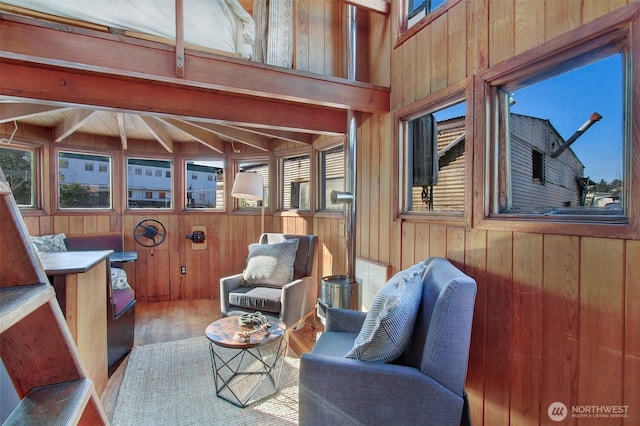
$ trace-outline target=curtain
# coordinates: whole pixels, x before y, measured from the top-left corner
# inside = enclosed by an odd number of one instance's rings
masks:
[[[262,62],[267,64],[290,68],[292,67],[293,53],[293,0],[254,0],[253,15],[256,26],[256,38],[254,46],[254,60],[258,62]]]

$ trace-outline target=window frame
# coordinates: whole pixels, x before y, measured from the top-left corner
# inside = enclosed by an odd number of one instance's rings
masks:
[[[472,203],[473,185],[474,133],[473,118],[474,112],[472,107],[473,81],[470,77],[461,82],[430,95],[412,104],[398,110],[395,115],[395,142],[394,151],[398,157],[395,163],[395,176],[399,191],[394,191],[395,219],[412,220],[459,226],[470,226],[472,219]],[[404,165],[406,157],[405,133],[408,122],[413,119],[429,113],[438,111],[462,102],[466,102],[465,131],[465,166],[464,177],[465,181],[464,198],[464,212],[446,211],[406,211],[407,181],[407,169]]]
[[[51,179],[52,200],[56,212],[61,213],[85,212],[89,211],[112,212],[116,210],[116,202],[118,191],[118,182],[116,178],[117,159],[113,153],[102,151],[90,151],[65,147],[62,147],[52,150],[51,163],[51,168],[54,172],[54,179]],[[66,153],[90,156],[101,156],[109,158],[110,169],[109,176],[110,192],[109,196],[110,200],[108,207],[62,207],[60,201],[60,178],[59,153]],[[92,170],[87,170],[86,162],[81,170],[95,172],[99,174],[105,172],[95,171],[95,167],[91,167]],[[68,163],[66,168],[68,170]]]
[[[277,154],[277,209],[278,213],[291,214],[302,216],[311,215],[315,210],[316,197],[315,193],[316,189],[315,181],[316,177],[316,162],[313,161],[312,148],[291,149]],[[284,161],[288,159],[297,158],[295,157],[308,156],[310,169],[309,176],[309,188],[310,192],[309,203],[309,209],[284,208]]]
[[[398,25],[397,38],[395,45],[397,47],[429,25],[429,24],[443,15],[450,9],[454,7],[463,0],[446,0],[445,3],[438,7],[432,12],[427,14],[419,20],[409,27],[409,2],[408,0],[395,1],[391,3],[398,6],[397,13],[398,20],[397,25]]]
[[[633,36],[632,27],[640,28],[639,5],[632,5],[615,14],[610,14],[510,59],[495,65],[477,75],[475,84],[477,88],[474,108],[479,119],[475,121],[476,133],[483,136],[475,140],[477,154],[474,160],[474,169],[478,171],[477,181],[485,185],[474,200],[474,227],[499,230],[519,231],[613,238],[640,238],[640,137],[640,128],[636,122],[640,117],[640,85],[632,83],[640,80],[640,66],[637,61],[640,56],[640,44],[638,35]],[[502,157],[498,109],[506,110],[497,89],[520,81],[530,83],[543,80],[551,75],[577,68],[582,65],[596,61],[593,56],[596,52],[602,59],[620,51],[626,49],[624,103],[623,184],[626,188],[627,201],[624,220],[619,215],[615,221],[605,217],[570,215],[541,216],[505,213],[495,213],[501,190],[497,170]]]
[[[142,155],[139,153],[130,153],[124,156],[123,163],[123,168],[125,172],[122,184],[123,188],[123,210],[126,212],[156,212],[154,211],[167,212],[174,211],[179,208],[176,204],[176,197],[181,197],[182,191],[177,191],[177,186],[174,178],[181,162],[178,158],[156,155]],[[171,163],[169,170],[172,174],[169,178],[171,183],[169,191],[162,189],[157,192],[167,192],[171,193],[171,207],[129,207],[129,160],[138,160],[163,161]],[[133,176],[147,176],[144,171],[141,175],[136,173],[137,168],[144,170],[145,167],[136,167],[133,164]],[[153,172],[151,177],[156,177]],[[147,191],[146,187],[143,191]]]
[[[316,196],[315,200],[316,204],[315,212],[318,213],[331,215],[335,214],[344,215],[344,206],[340,204],[340,207],[331,209],[323,208],[323,198],[325,190],[325,183],[324,168],[322,165],[323,156],[325,152],[333,150],[339,147],[342,147],[343,155],[343,160],[346,155],[347,146],[346,145],[346,139],[343,137],[336,137],[315,145],[314,150],[316,154],[316,160],[315,158],[317,174],[316,181],[317,181]],[[341,191],[345,191],[346,179],[346,165],[345,167],[343,177],[343,186]],[[331,203],[328,199],[327,203]]]
[[[195,158],[190,156],[184,158],[182,161],[183,179],[183,187],[181,192],[182,206],[182,210],[189,213],[206,212],[210,213],[215,212],[225,212],[227,208],[227,199],[226,195],[227,191],[227,162],[226,158],[222,156],[201,157]],[[189,182],[194,180],[200,182],[195,172],[189,170],[187,166],[187,162],[194,162],[197,161],[210,161],[221,162],[222,164],[223,175],[222,208],[214,207],[189,207],[187,198]],[[214,181],[212,180],[206,179],[205,184]],[[217,196],[217,179],[216,182],[216,198]],[[165,172],[162,176],[166,176]],[[197,178],[193,179],[194,175]]]
[[[31,152],[32,158],[31,183],[32,187],[31,191],[32,205],[18,205],[19,209],[22,213],[39,213],[46,210],[46,203],[44,198],[43,177],[43,164],[45,153],[43,147],[40,145],[25,143],[12,138],[11,143],[0,145],[4,148]]]

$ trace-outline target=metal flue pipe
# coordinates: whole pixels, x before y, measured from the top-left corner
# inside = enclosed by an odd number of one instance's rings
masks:
[[[356,168],[357,126],[355,114],[354,110],[349,110],[347,114],[347,128],[345,158],[345,191],[350,194],[350,201],[345,203],[346,227],[345,233],[346,241],[346,255],[347,279],[351,282],[355,282],[355,244],[356,202]],[[348,17],[347,54],[347,78],[352,81],[356,81],[356,7],[353,5],[348,5]]]
[[[561,154],[585,132],[596,122],[601,120],[603,118],[598,112],[594,112],[590,117],[570,138],[553,152],[550,154],[550,158],[556,158]]]

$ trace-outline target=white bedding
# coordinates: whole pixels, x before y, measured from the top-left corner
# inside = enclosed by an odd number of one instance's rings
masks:
[[[3,3],[9,4],[58,16],[80,20],[123,30],[134,31],[175,40],[175,0],[6,0],[2,0]],[[184,33],[185,43],[197,45],[239,54],[244,58],[250,58],[253,54],[253,46],[255,38],[255,24],[253,19],[237,0],[184,0]]]

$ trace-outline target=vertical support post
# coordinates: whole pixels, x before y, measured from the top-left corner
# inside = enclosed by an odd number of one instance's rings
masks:
[[[184,64],[185,64],[184,41],[184,21],[183,0],[175,0],[176,33],[176,76],[182,78],[184,77],[185,73]]]
[[[356,207],[357,203],[356,190],[356,170],[357,136],[357,126],[355,112],[350,109],[347,114],[347,131],[345,159],[345,190],[352,195],[352,201],[345,204],[346,226],[346,255],[347,277],[349,281],[355,282],[355,241]],[[347,47],[347,78],[352,81],[356,81],[356,7],[353,5],[347,5],[348,10]]]

